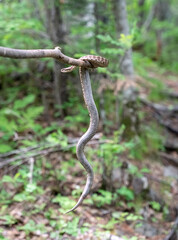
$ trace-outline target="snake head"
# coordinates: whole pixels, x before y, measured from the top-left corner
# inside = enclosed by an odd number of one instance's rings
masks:
[[[62,67],[61,72],[64,73],[71,72],[77,67],[75,66],[69,66],[71,67],[63,68]]]

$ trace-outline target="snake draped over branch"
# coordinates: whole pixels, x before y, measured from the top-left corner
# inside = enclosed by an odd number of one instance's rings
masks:
[[[94,101],[92,91],[90,79],[88,68],[83,67],[79,67],[79,72],[81,84],[84,100],[88,110],[90,118],[90,124],[88,129],[84,135],[80,138],[77,144],[76,151],[77,157],[80,162],[85,169],[87,173],[87,181],[84,189],[76,205],[70,210],[65,213],[68,213],[75,210],[83,201],[89,193],[91,189],[93,182],[94,177],[93,170],[90,164],[86,158],[84,154],[84,148],[85,146],[91,139],[95,134],[97,130],[98,126],[99,120],[98,112]],[[91,68],[103,67],[107,67],[109,63],[107,59],[100,56],[91,55],[87,55],[80,58],[80,60],[89,62],[91,64]],[[73,71],[76,67],[77,66],[69,66],[71,67],[61,69],[61,73],[62,71],[64,73]]]

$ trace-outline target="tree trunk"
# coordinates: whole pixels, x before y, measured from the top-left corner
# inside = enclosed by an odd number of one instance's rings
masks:
[[[100,21],[105,23],[106,19],[103,15],[104,15],[104,8],[103,4],[96,1],[94,4],[94,10],[95,26],[94,32],[95,38],[95,49],[98,55],[100,55],[100,39],[96,37],[98,36],[96,35],[102,34],[102,32],[100,32],[100,28],[99,23]],[[104,105],[105,105],[104,93],[102,91],[99,96],[99,108],[100,122],[103,129],[105,128],[106,114]],[[99,73],[98,72],[97,76],[99,79],[104,78],[103,74]]]
[[[128,35],[129,35],[129,26],[127,16],[126,4],[126,0],[114,0],[114,8],[113,8],[115,19],[117,32],[119,39],[121,34]],[[130,76],[130,77],[134,75],[134,71],[132,59],[132,49],[127,49],[129,50],[126,50],[124,55],[121,59],[120,64],[120,69],[122,73],[126,76]]]
[[[99,19],[100,21],[99,14],[99,9],[98,2],[95,2],[94,5],[94,10],[95,24],[95,46],[96,52],[99,52],[100,42],[100,41],[97,37],[97,36],[99,33]]]
[[[164,0],[158,0],[155,6],[155,16],[160,22],[168,19],[170,15],[170,1]],[[161,29],[156,29],[156,38],[157,46],[155,60],[159,60],[162,54],[163,44],[162,34],[164,30],[163,28],[159,28]]]
[[[60,44],[64,43],[64,38],[63,23],[60,10],[59,1],[57,0],[45,0],[46,21],[46,28],[51,40],[54,44],[56,46],[60,46]],[[58,107],[59,105],[59,113],[62,118],[64,114],[64,113],[61,107],[63,102],[62,95],[62,91],[64,91],[65,86],[63,83],[61,73],[62,64],[56,60],[54,60],[53,73],[54,86],[54,90],[55,102]]]
[[[132,49],[130,48],[131,49],[126,49],[125,53],[123,56],[119,56],[121,59],[119,64],[121,73],[126,77],[127,84],[124,85],[127,87],[123,87],[122,94],[122,111],[120,119],[120,124],[124,124],[126,128],[125,132],[124,133],[125,137],[130,138],[138,134],[139,120],[138,122],[137,105],[136,101],[137,99],[137,94],[138,94],[135,88],[133,83],[134,81],[134,70],[132,58]],[[117,34],[120,39],[120,34],[129,35],[129,26],[127,16],[126,4],[126,0],[113,0],[113,11],[115,18]],[[118,109],[115,110],[118,111]]]
[[[32,16],[38,19],[42,20],[40,15],[40,11],[38,3],[39,2],[35,0],[31,0],[31,5],[30,3],[31,7],[30,5],[31,8],[33,5],[33,9]]]
[[[144,18],[145,14],[144,9],[145,0],[139,0],[138,4],[139,12],[139,17],[138,24],[137,22],[138,27],[142,27],[144,22]]]

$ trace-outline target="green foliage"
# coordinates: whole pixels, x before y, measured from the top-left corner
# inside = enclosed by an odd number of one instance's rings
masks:
[[[72,200],[67,197],[63,196],[60,194],[59,194],[54,198],[52,200],[53,203],[57,203],[59,204],[61,208],[59,210],[61,213],[65,213],[66,211],[71,209],[75,204],[75,201]]]
[[[19,186],[21,186],[21,191],[15,194],[13,198],[14,199],[12,199],[10,194],[4,190],[3,189],[2,194],[0,198],[1,203],[6,204],[4,203],[9,204],[15,201],[16,202],[20,202],[29,201],[34,202],[38,196],[43,194],[44,191],[43,190],[38,184],[37,186],[37,181],[42,178],[41,177],[39,174],[40,169],[38,167],[34,169],[33,176],[33,183],[29,183],[29,179],[28,174],[29,174],[29,170],[25,165],[23,168],[19,169],[19,170],[14,177],[13,177],[6,175],[5,174],[0,182],[0,187],[4,187],[4,183],[8,183],[12,185],[12,186],[16,188]]]
[[[37,196],[43,194],[43,189],[35,184],[30,184],[30,183],[26,185],[24,191],[23,191],[20,193],[15,195],[13,199],[13,200],[17,202],[32,201],[32,202],[35,201]]]
[[[11,202],[11,198],[10,200],[11,196],[5,189],[3,189],[1,190],[0,199],[0,203],[3,204],[10,204]]]
[[[163,208],[163,218],[165,219],[169,216],[170,212],[168,206],[165,205]]]
[[[75,237],[78,235],[79,229],[78,224],[79,226],[79,217],[76,217],[74,218],[70,221],[65,221],[63,217],[60,216],[59,219],[55,220],[51,219],[49,221],[51,227],[53,227],[54,231],[50,234],[51,238],[55,238],[64,234],[68,234]],[[82,234],[86,232],[88,229],[88,224],[86,223],[85,225],[85,223],[81,226],[80,227],[80,231]]]
[[[145,125],[141,126],[141,132],[140,136],[136,136],[132,143],[134,143],[132,149],[131,147],[130,157],[132,157],[138,159],[143,159],[143,156],[147,154],[150,155],[160,149],[163,149],[164,137],[161,132],[162,131],[160,127],[158,125],[151,123],[149,124],[151,125]]]
[[[127,200],[129,201],[134,199],[134,195],[133,191],[124,186],[122,187],[121,188],[117,190],[117,193],[123,197]]]
[[[68,140],[66,136],[67,135],[63,135],[65,134],[60,130],[62,129],[58,129],[57,131],[50,134],[48,134],[47,139],[46,137],[47,142],[54,144],[60,144],[62,148],[63,146],[64,150],[66,146],[67,148],[68,143]]]
[[[98,157],[102,159],[103,162],[101,171],[107,176],[110,177],[113,169],[116,168],[121,167],[122,163],[119,160],[119,154],[121,154],[132,148],[133,148],[134,145],[133,145],[132,141],[128,142],[125,142],[121,144],[119,142],[120,136],[122,133],[124,129],[123,125],[119,130],[114,132],[114,136],[105,143],[102,144],[97,151],[97,153]]]
[[[141,216],[126,212],[113,212],[112,214],[112,218],[109,220],[107,224],[103,225],[100,224],[100,227],[107,230],[113,230],[115,225],[119,223],[125,222],[126,221],[133,222],[138,220],[142,220],[143,218]]]
[[[86,127],[81,128],[81,124],[85,124],[89,122],[89,117],[87,109],[83,106],[79,104],[76,104],[78,105],[74,108],[75,105],[73,105],[73,109],[75,109],[75,114],[74,116],[71,111],[71,114],[71,115],[66,116],[64,120],[65,120],[65,127],[73,129],[79,128],[79,125],[81,130],[86,131]],[[77,115],[76,113],[77,111]]]
[[[0,216],[0,220],[4,221],[3,222],[3,225],[5,225],[9,226],[10,224],[10,226],[16,223],[16,220],[13,216],[9,215],[3,215],[5,216]]]
[[[143,217],[132,213],[124,212],[113,212],[112,215],[113,218],[116,219],[121,223],[125,221],[133,221],[142,220],[143,218]]]
[[[2,136],[0,140],[0,153],[4,153],[9,151],[13,149],[15,146],[15,142],[9,142],[12,144],[8,144],[10,139],[14,134],[18,132],[19,133],[24,131],[28,129],[32,130],[36,128],[36,126],[37,126],[35,121],[40,115],[43,111],[43,107],[39,106],[31,105],[32,103],[34,104],[35,99],[35,95],[30,94],[22,99],[18,99],[13,102],[7,107],[4,108],[0,110],[0,130],[2,134]]]
[[[80,221],[79,217],[74,218],[72,221],[67,222],[69,223],[64,223],[60,232],[61,235],[65,233],[69,234],[70,235],[75,237],[78,236],[78,229],[79,219]],[[88,230],[87,223],[86,225],[84,224],[80,229],[80,230],[82,234],[86,232]]]
[[[174,9],[177,9],[177,2],[175,1],[169,2],[166,7],[166,14],[162,12],[162,8],[158,8],[152,20],[148,29],[145,29],[145,24],[149,22],[149,17],[151,17],[151,12],[154,11],[154,7],[158,3],[154,1],[145,1],[142,7],[138,6],[138,1],[127,1],[128,16],[131,28],[131,32],[134,28],[134,45],[138,46],[142,46],[141,52],[145,55],[139,60],[144,60],[145,56],[153,59],[157,57],[156,55],[160,44],[162,45],[160,55],[157,60],[158,64],[165,67],[170,70],[177,72],[178,67],[177,66],[178,60],[177,62],[177,57],[175,49],[178,36],[178,32],[176,27],[177,15]],[[142,16],[143,25],[138,27],[136,24],[140,19],[140,13]],[[158,21],[157,15],[161,14],[164,18]],[[162,2],[163,9],[168,1]],[[137,67],[141,67],[140,65],[134,65]],[[134,17],[137,16],[137,18]]]
[[[104,228],[102,229],[110,230],[114,229],[115,224],[119,223],[117,222],[119,221],[113,218],[110,218],[112,219],[108,221],[107,224],[104,225],[100,224],[100,227]]]
[[[0,233],[0,240],[8,240],[10,239],[6,238]]]
[[[143,173],[148,173],[151,171],[147,168],[143,168],[139,170],[138,167],[132,164],[130,164],[128,170],[129,173],[135,177],[139,177],[139,178],[143,177]]]
[[[146,1],[142,9],[138,7],[138,0],[127,1],[128,18],[130,25],[130,35],[121,35],[117,37],[112,9],[113,9],[113,1],[95,0],[92,4],[99,4],[98,13],[100,18],[89,21],[85,17],[90,18],[92,14],[88,8],[92,1],[60,1],[62,15],[68,35],[66,37],[70,43],[62,48],[66,55],[80,57],[86,54],[102,55],[108,58],[110,62],[109,68],[98,68],[99,75],[95,74],[97,80],[105,78],[108,82],[118,80],[124,81],[124,76],[120,73],[119,64],[126,51],[133,46],[133,56],[135,72],[140,75],[150,84],[148,97],[152,101],[159,101],[165,98],[162,93],[166,88],[163,82],[155,77],[150,77],[150,71],[160,74],[168,70],[177,72],[178,66],[178,58],[176,50],[178,38],[176,4],[175,0],[170,3],[171,9],[171,20],[160,21],[154,16],[149,29],[145,31],[144,23],[156,2],[152,0]],[[68,140],[62,128],[67,132],[73,131],[75,137],[77,131],[84,132],[88,126],[89,120],[88,112],[80,98],[76,97],[77,87],[73,81],[66,81],[66,88],[70,99],[61,106],[51,107],[51,98],[49,101],[50,115],[59,119],[59,109],[63,109],[67,114],[61,127],[58,123],[47,124],[45,120],[41,118],[44,109],[40,103],[41,91],[46,92],[45,86],[40,92],[37,86],[38,80],[42,79],[50,85],[53,81],[51,72],[53,67],[53,61],[47,60],[16,60],[0,58],[0,154],[29,146],[40,146],[40,151],[45,147],[60,147],[71,154],[75,152],[74,148],[68,149]],[[33,203],[33,209],[23,214],[27,216],[43,212],[53,230],[50,237],[56,239],[65,234],[75,237],[80,233],[86,232],[89,227],[86,223],[80,226],[79,217],[72,218],[72,213],[68,222],[62,214],[74,206],[75,202],[67,197],[60,194],[53,196],[50,205],[59,206],[59,214],[52,207],[48,209],[45,203],[38,205],[38,198],[45,194],[45,189],[40,182],[50,180],[65,181],[70,168],[75,166],[74,154],[69,161],[62,161],[59,168],[54,168],[52,162],[45,158],[36,159],[33,174],[33,183],[29,183],[29,167],[20,165],[14,176],[4,175],[0,182],[1,191],[0,198],[1,208],[0,212],[3,216],[0,219],[6,227],[17,224],[17,220],[8,213],[9,204]],[[146,155],[154,153],[158,150],[163,149],[163,140],[161,132],[158,126],[151,123],[141,126],[141,135],[125,143],[122,137],[124,126],[112,133],[119,126],[114,124],[116,108],[116,96],[108,88],[102,92],[104,100],[104,110],[107,118],[103,123],[107,136],[102,138],[106,141],[95,150],[98,158],[98,168],[101,174],[110,177],[113,169],[122,167],[121,156],[126,155],[135,159],[142,159]],[[55,44],[50,41],[45,28],[44,1],[35,1],[39,8],[39,17],[34,14],[33,1],[21,0],[23,1],[0,1],[0,46],[29,49],[36,48],[53,48]],[[96,205],[98,208],[114,204],[121,206],[126,203],[128,208],[137,208],[143,203],[137,199],[130,188],[123,186],[114,193],[106,190],[99,190],[84,202]],[[129,222],[140,220],[141,216],[131,213],[113,212],[111,218],[107,224],[99,226],[111,231],[116,225],[125,221]],[[47,232],[45,226],[31,220],[17,229],[25,231],[27,240],[31,238],[30,234],[39,231],[43,233]],[[127,172],[135,177],[142,177],[144,173],[148,173],[150,169],[144,168],[140,169],[130,163]],[[157,35],[161,31],[161,40],[164,47],[157,59]],[[100,96],[97,91],[100,82],[96,81],[93,86],[95,90],[97,105],[101,105]],[[149,205],[156,211],[162,211],[159,203],[152,201]],[[73,198],[78,198],[82,190],[78,189],[72,192]],[[142,26],[138,28],[137,24],[142,13],[144,17]],[[164,218],[169,214],[168,207],[164,206],[163,214]],[[44,71],[40,72],[40,62],[44,63]],[[27,157],[36,152],[36,150],[25,153]],[[6,239],[3,235],[3,231],[0,230],[0,239]],[[90,150],[86,153],[91,157],[94,151]],[[139,238],[134,236],[128,239],[135,240]],[[21,162],[20,156],[14,164]],[[138,113],[143,116],[142,120],[144,121],[144,112]],[[45,173],[41,172],[42,166]],[[5,190],[4,186],[10,187]],[[10,189],[17,190],[15,193]]]
[[[102,50],[101,48],[101,53],[109,59],[112,59],[112,62],[107,69],[99,69],[99,72],[103,73],[103,72],[108,74],[111,78],[115,79],[122,78],[122,76],[118,70],[117,74],[115,70],[115,65],[117,62],[118,54],[121,58],[125,53],[132,45],[133,35],[128,35],[120,34],[120,38],[118,39],[117,40],[115,36],[113,37],[108,34],[109,35],[104,34],[100,34],[96,36],[104,45],[105,46]]]
[[[17,227],[18,230],[21,230],[25,232],[26,236],[30,235],[30,233],[35,233],[36,231],[40,231],[41,233],[45,233],[47,231],[44,224],[38,224],[34,222],[34,221],[30,219],[28,223],[22,226]]]
[[[149,202],[149,203],[154,210],[159,211],[160,211],[161,207],[160,203],[155,201],[153,201]]]
[[[48,38],[41,37],[41,33],[45,30],[44,28],[43,21],[32,16],[33,10],[33,4],[28,1],[17,2],[19,1],[8,1],[8,3],[0,2],[0,28],[1,32],[0,45],[15,48],[27,49],[38,48],[42,48],[42,46],[48,46],[51,44]],[[18,61],[10,59],[2,59],[0,66],[0,72],[4,75],[13,72],[25,73],[29,71],[29,64],[24,61]]]
[[[110,204],[112,203],[113,199],[113,194],[111,192],[103,190],[100,190],[98,191],[100,195],[96,194],[93,194],[92,197],[93,203],[96,204],[97,207],[101,207],[107,204],[111,205]]]
[[[146,56],[139,52],[135,52],[133,55],[133,60],[136,71],[142,76],[147,79],[148,78],[149,70],[149,69],[153,69],[157,71],[160,71],[160,69],[156,63],[151,60],[148,56]]]
[[[121,237],[125,240],[138,240],[138,237],[134,236],[130,237],[132,238],[129,237],[129,238],[125,236],[123,236]]]

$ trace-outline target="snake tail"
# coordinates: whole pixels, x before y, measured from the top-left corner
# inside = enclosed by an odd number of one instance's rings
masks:
[[[94,101],[92,91],[90,79],[89,72],[86,68],[80,67],[79,69],[80,73],[80,77],[82,89],[83,94],[85,103],[89,112],[90,118],[90,122],[89,127],[87,131],[80,139],[77,145],[77,151],[76,149],[77,157],[78,159],[87,172],[87,181],[84,190],[77,203],[71,210],[67,211],[67,213],[68,213],[76,209],[83,201],[89,193],[91,189],[93,182],[94,176],[92,168],[85,156],[84,151],[85,146],[95,134],[97,130],[98,126],[99,120],[98,112]]]

